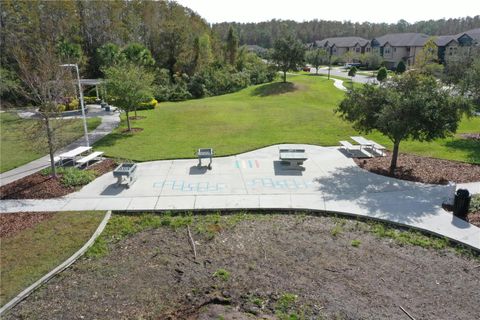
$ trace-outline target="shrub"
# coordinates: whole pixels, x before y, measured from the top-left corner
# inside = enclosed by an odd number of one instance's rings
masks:
[[[351,245],[354,247],[359,247],[361,243],[361,241],[356,239],[355,239],[351,241]]]
[[[72,111],[70,110],[75,110],[79,109],[79,100],[77,99],[73,99],[68,103],[67,108],[67,110]]]
[[[377,74],[377,80],[381,82],[385,80],[387,78],[388,72],[386,68],[385,67],[381,67],[383,68],[380,68]]]
[[[66,111],[66,106],[63,104],[61,104],[57,106],[58,110],[58,112],[62,112]]]
[[[150,101],[142,103],[137,107],[137,111],[140,110],[150,110],[155,108],[158,103],[158,101],[154,98],[153,97]]]
[[[87,104],[95,104],[99,101],[97,101],[97,97],[95,96],[85,96],[83,97],[84,99],[84,103]]]
[[[96,176],[94,172],[89,170],[82,170],[75,168],[67,168],[62,171],[60,181],[64,186],[68,187],[72,187],[85,185],[89,183],[94,180]]]
[[[406,66],[403,60],[399,62],[396,68],[396,72],[397,74],[401,74],[405,72],[406,70]]]

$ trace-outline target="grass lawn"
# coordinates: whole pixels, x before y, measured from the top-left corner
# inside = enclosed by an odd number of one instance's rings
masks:
[[[69,257],[80,248],[90,238],[104,216],[104,212],[59,212],[53,218],[43,221],[31,228],[23,230],[12,236],[1,239],[0,262],[0,305],[4,304]]]
[[[41,157],[49,152],[45,150],[37,150],[33,147],[35,142],[31,141],[27,136],[25,132],[30,126],[32,120],[23,119],[14,114],[4,112],[0,114],[0,172],[5,172]],[[83,135],[83,127],[82,120],[68,120],[70,123],[62,129],[61,138],[65,145],[74,141]],[[101,118],[87,118],[88,131],[96,128],[101,122]]]
[[[194,150],[199,147],[213,147],[218,155],[235,154],[277,143],[305,143],[326,146],[338,145],[338,141],[359,134],[348,124],[337,117],[333,111],[341,100],[344,93],[333,86],[333,82],[324,77],[308,75],[288,76],[290,83],[284,84],[277,82],[247,88],[233,94],[175,103],[162,103],[154,110],[138,112],[146,119],[133,121],[133,127],[142,127],[144,131],[131,134],[124,134],[120,131],[126,128],[126,123],[124,118],[121,127],[97,143],[96,148],[106,152],[107,156],[143,161],[173,158],[194,158]],[[412,152],[423,155],[456,160],[480,163],[480,142],[449,138],[429,143],[405,142],[400,145],[401,152]],[[466,120],[461,123],[459,132],[472,132],[480,130],[480,117],[470,120]],[[392,144],[382,134],[375,133],[368,136],[391,149]]]

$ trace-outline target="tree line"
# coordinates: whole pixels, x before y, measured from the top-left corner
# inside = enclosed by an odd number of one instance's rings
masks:
[[[255,23],[245,23],[227,22],[214,24],[212,28],[221,38],[225,38],[230,26],[233,26],[238,31],[240,44],[256,45],[267,48],[272,48],[275,41],[282,36],[283,30],[289,30],[299,38],[303,43],[311,43],[315,41],[331,37],[356,36],[371,39],[389,33],[414,32],[423,33],[430,35],[447,35],[461,33],[461,32],[480,27],[480,15],[471,17],[431,20],[410,23],[404,20],[400,20],[396,23],[380,23],[341,21],[316,20],[301,22],[297,22],[290,20],[278,20],[274,19],[270,21]]]
[[[35,61],[42,50],[55,53],[61,63],[78,63],[83,78],[96,78],[105,76],[103,70],[119,63],[130,62],[139,64],[147,70],[155,74],[156,89],[154,95],[159,100],[181,100],[231,92],[252,84],[260,83],[271,80],[274,74],[262,60],[239,47],[238,36],[233,28],[230,32],[230,37],[220,38],[210,27],[203,18],[191,10],[171,1],[122,0],[110,1],[67,0],[56,1],[34,0],[3,0],[0,18],[0,49],[2,53],[0,58],[2,78],[1,85],[2,101],[18,105],[21,97],[7,88],[22,84],[20,80],[19,52],[23,52],[21,61]]]

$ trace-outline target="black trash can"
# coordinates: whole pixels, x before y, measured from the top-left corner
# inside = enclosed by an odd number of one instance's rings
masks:
[[[455,195],[454,202],[453,214],[458,217],[464,219],[467,217],[468,212],[470,204],[471,197],[469,191],[465,189],[458,189]]]

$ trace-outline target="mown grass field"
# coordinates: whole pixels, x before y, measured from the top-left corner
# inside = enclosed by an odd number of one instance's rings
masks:
[[[1,239],[0,262],[0,305],[4,304],[69,257],[84,245],[86,241],[90,238],[98,226],[104,215],[104,212],[58,212],[50,219],[41,222],[31,228],[23,230],[12,236]]]
[[[23,119],[14,114],[5,112],[0,114],[0,172],[4,172],[22,165],[43,156],[48,153],[46,149],[40,150],[34,146],[37,142],[30,139],[26,133],[31,125],[32,120]],[[82,120],[66,120],[70,122],[60,132],[61,140],[66,145],[83,136]],[[101,122],[101,118],[87,118],[88,130],[94,130]]]
[[[324,77],[307,75],[291,75],[286,85],[278,82],[250,87],[238,92],[221,96],[175,103],[162,103],[154,110],[139,112],[145,119],[133,121],[133,126],[143,128],[142,132],[127,134],[120,132],[127,126],[124,118],[120,128],[97,143],[96,148],[105,152],[110,157],[126,158],[138,161],[145,161],[161,159],[193,157],[195,149],[201,147],[213,147],[218,155],[226,155],[235,154],[277,143],[303,143],[327,146],[338,145],[338,141],[358,134],[349,123],[342,121],[333,111],[341,100],[344,93],[333,86],[333,82]],[[428,143],[412,142],[406,141],[401,144],[401,152],[412,152],[421,155],[476,163],[480,163],[480,142],[452,137]],[[462,120],[458,133],[480,132],[480,117]],[[386,137],[378,133],[372,133],[369,137],[391,149],[392,144]]]

